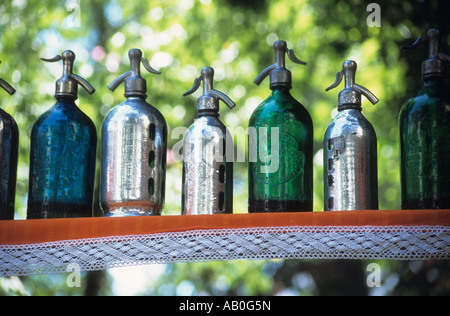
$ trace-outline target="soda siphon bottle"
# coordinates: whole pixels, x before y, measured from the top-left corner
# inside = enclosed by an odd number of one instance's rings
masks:
[[[236,104],[224,94],[213,89],[214,70],[208,66],[202,70],[200,78],[196,79],[193,88],[184,94],[186,96],[196,92],[203,81],[203,94],[198,101],[198,116],[195,121],[189,128],[184,137],[183,150],[182,208],[182,215],[197,215],[226,214],[233,213],[233,161],[234,147],[231,135],[225,126],[219,119],[219,99],[232,109]]]
[[[450,57],[439,52],[440,38],[439,30],[430,28],[425,37],[421,37],[411,46],[401,47],[405,49],[415,49],[427,41],[429,46],[429,58],[423,62],[422,79],[424,83],[423,88],[412,98],[406,102],[401,110],[399,120],[400,126],[401,162],[402,209],[450,209],[450,96],[449,89],[446,85],[445,78]]]
[[[373,105],[379,101],[369,90],[355,83],[355,76],[358,65],[353,61],[345,61],[342,71],[337,74],[336,82],[325,91],[338,87],[345,76],[345,89],[339,93],[338,113],[328,127],[324,137],[324,211],[378,210],[378,179],[377,156],[377,137],[372,124],[362,115],[361,98],[363,94]]]
[[[78,97],[78,83],[91,95],[96,91],[87,81],[73,73],[75,54],[69,50],[51,59],[41,59],[46,62],[54,62],[63,61],[63,75],[56,83],[56,90],[55,97],[57,101],[55,105],[39,117],[32,128],[31,139],[29,190],[27,219],[33,219],[91,217],[92,212],[97,136],[96,129],[92,120],[76,106],[75,101]]]
[[[0,108],[0,173],[1,177],[0,182],[0,220],[14,220],[15,204],[15,195],[17,175],[18,153],[18,149],[19,133],[17,125],[13,117]],[[12,95],[17,91],[2,79],[0,79],[0,85],[8,94]]]
[[[270,88],[273,92],[270,97],[257,107],[249,120],[249,213],[276,212],[306,212],[313,211],[313,122],[307,110],[290,93],[292,86],[292,74],[285,66],[285,55],[287,54],[292,61],[299,64],[306,64],[296,58],[294,52],[287,48],[286,42],[278,41],[274,43],[275,57],[275,63],[264,70],[255,81],[258,86],[270,73]]]
[[[101,178],[101,205],[105,216],[110,217],[138,216],[143,215],[160,215],[164,207],[166,170],[167,140],[167,126],[163,115],[154,107],[147,102],[147,84],[140,71],[141,61],[146,70],[154,74],[161,74],[151,67],[147,59],[142,58],[142,52],[138,49],[130,49],[129,54],[131,70],[117,78],[108,88],[113,92],[120,84],[124,83],[126,100],[112,109],[106,116],[102,126],[102,155]]]

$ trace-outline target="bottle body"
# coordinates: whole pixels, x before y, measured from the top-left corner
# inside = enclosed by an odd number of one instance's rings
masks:
[[[7,113],[0,108],[0,166],[1,170],[0,193],[0,220],[13,220],[14,218],[17,174],[18,154],[18,149],[19,133],[17,125],[14,119]]]
[[[55,218],[92,217],[93,194],[95,174],[95,166],[97,135],[94,123],[75,104],[72,98],[59,98],[54,106],[37,120],[33,127],[31,137],[29,190],[27,219]]]
[[[185,135],[183,143],[183,168],[182,191],[182,215],[196,215],[229,214],[233,213],[233,156],[234,150],[233,141],[229,132],[223,123],[219,120],[218,115],[201,115],[190,127]]]
[[[422,90],[414,97],[406,102],[401,111],[400,116],[401,164],[402,209],[450,209],[450,99],[443,78],[433,78],[426,81]]]
[[[101,205],[106,217],[114,217],[149,215],[160,215],[164,207],[167,151],[167,126],[165,120],[158,110],[146,102],[144,97],[129,97],[122,103],[114,108],[107,114],[102,127],[102,155],[101,178]]]
[[[288,89],[275,89],[270,97],[255,110],[250,119],[249,126],[249,213],[276,212],[304,212],[313,211],[313,124],[310,116],[306,109],[291,96]]]
[[[340,111],[336,117],[328,127],[324,137],[324,211],[376,210],[379,208],[378,195],[377,139],[375,131],[372,125],[363,115],[359,109],[349,109]]]

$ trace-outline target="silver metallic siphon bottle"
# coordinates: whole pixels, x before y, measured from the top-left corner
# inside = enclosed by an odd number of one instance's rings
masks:
[[[234,150],[233,139],[225,126],[219,119],[219,100],[223,101],[229,108],[235,108],[235,103],[222,93],[213,89],[214,70],[209,67],[202,69],[201,76],[195,80],[194,87],[183,95],[188,96],[198,90],[203,80],[203,96],[198,99],[198,117],[185,134],[183,146],[183,169],[182,192],[182,215],[200,215],[233,213],[233,162]]]
[[[377,141],[375,130],[372,125],[362,114],[361,95],[365,96],[373,105],[380,101],[367,89],[355,83],[355,75],[358,65],[353,61],[346,61],[343,65],[343,70],[337,74],[336,82],[325,91],[338,87],[345,75],[345,88],[339,95],[339,102],[338,113],[327,129],[324,139],[324,197],[325,211],[375,210],[379,207],[378,200]]]
[[[148,72],[155,74],[161,74],[150,66],[148,60],[142,58],[142,52],[138,49],[130,49],[129,56],[132,70],[120,76],[108,87],[113,92],[121,83],[125,83],[125,94],[126,100],[112,109],[107,115],[102,125],[102,155],[101,178],[101,205],[106,217],[136,216],[143,215],[161,215],[164,206],[167,145],[167,124],[161,113],[146,101],[147,95],[146,80],[141,77],[140,70],[141,61]]]

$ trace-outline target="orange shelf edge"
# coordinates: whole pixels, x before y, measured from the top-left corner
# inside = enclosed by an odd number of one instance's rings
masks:
[[[216,215],[178,216],[131,217],[117,218],[88,218],[0,221],[0,245],[34,244],[60,241],[98,238],[119,236],[140,235],[175,232],[183,232],[197,230],[232,229],[259,227],[319,226],[441,226],[450,226],[450,210],[410,210],[406,211],[390,210],[383,211],[363,211],[300,213],[239,214]]]

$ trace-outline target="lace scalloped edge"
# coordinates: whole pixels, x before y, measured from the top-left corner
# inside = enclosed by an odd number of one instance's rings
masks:
[[[409,260],[450,259],[450,227],[444,226],[331,226],[291,226],[287,227],[263,227],[231,229],[198,230],[142,235],[112,236],[111,237],[71,240],[34,244],[0,245],[0,276],[48,274],[53,273],[66,273],[68,267],[77,264],[82,271],[106,270],[111,268],[155,264],[222,261],[243,259],[248,260],[287,259],[376,259]]]

